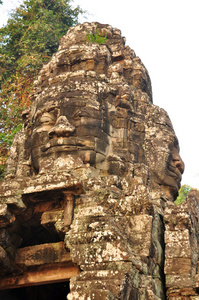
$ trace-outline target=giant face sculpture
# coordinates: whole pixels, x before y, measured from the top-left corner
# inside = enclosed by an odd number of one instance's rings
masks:
[[[122,66],[119,62],[112,64],[111,50],[105,45],[89,44],[85,43],[86,34],[88,28],[80,25],[81,35],[78,31],[75,33],[81,42],[78,46],[70,45],[70,40],[65,41],[64,50],[60,49],[49,64],[44,67],[38,80],[35,86],[36,93],[33,94],[34,102],[31,113],[32,117],[33,130],[31,136],[31,156],[33,169],[35,174],[44,172],[48,169],[52,169],[54,163],[58,160],[64,165],[67,160],[80,158],[84,164],[88,163],[96,169],[119,174],[128,159],[127,132],[127,124],[132,114],[132,101],[131,96],[132,92],[130,87],[124,80],[120,81]],[[40,85],[44,85],[43,92],[40,94]],[[92,31],[96,29],[96,23],[91,26]],[[123,46],[123,40],[120,36],[119,44]],[[130,56],[132,51],[128,48],[126,51]],[[109,35],[113,35],[113,30],[111,27]],[[120,165],[117,171],[115,165]],[[66,48],[66,43],[69,43],[68,48]],[[39,87],[37,94],[37,83]],[[124,114],[121,119],[122,112]],[[73,30],[68,35],[70,35]]]
[[[74,166],[71,160],[89,164],[103,175],[113,174],[124,176],[131,173],[131,177],[138,176],[143,177],[134,168],[138,165],[144,165],[148,173],[148,178],[144,180],[145,184],[149,183],[152,188],[156,185],[169,188],[172,195],[176,195],[184,168],[183,163],[179,155],[178,143],[170,121],[165,112],[152,104],[150,80],[147,71],[140,60],[130,48],[126,46],[119,30],[114,29],[110,26],[93,23],[91,24],[85,23],[69,30],[66,36],[62,39],[59,50],[48,64],[44,66],[36,83],[33,95],[33,104],[31,110],[31,117],[32,131],[30,135],[30,149],[33,174],[49,172],[56,169],[66,169]],[[105,44],[99,45],[86,42],[88,32],[94,33],[98,25],[99,34],[106,35],[108,39]]]
[[[179,146],[177,138],[174,131],[170,120],[167,114],[164,110],[154,106],[153,111],[150,112],[149,117],[146,123],[146,132],[145,136],[146,146],[146,159],[150,174],[150,181],[153,182],[152,187],[155,184],[160,186],[164,190],[166,189],[168,196],[172,196],[176,197],[179,189],[183,171],[184,171],[184,164],[179,154]],[[152,122],[156,126],[152,126]]]
[[[66,102],[62,101],[59,101],[57,106],[52,105],[52,106],[46,103],[38,108],[34,117],[34,127],[31,139],[31,151],[33,166],[36,173],[41,171],[44,161],[48,158],[54,161],[59,158],[64,160],[68,154],[74,158],[80,158],[85,163],[89,163],[93,165],[100,162],[104,159],[108,142],[107,134],[103,129],[103,121],[107,122],[103,115],[103,111],[86,107],[85,102],[81,98],[78,102],[69,98]],[[103,145],[99,148],[100,141],[100,137],[103,141]]]
[[[78,298],[79,293],[87,298],[94,295],[105,300],[107,296],[126,299],[126,295],[132,295],[136,297],[164,299],[164,277],[161,282],[164,259],[164,228],[162,218],[166,199],[174,200],[179,188],[184,165],[179,155],[179,145],[167,113],[152,103],[150,80],[147,72],[140,60],[130,48],[126,47],[120,31],[107,25],[85,23],[70,29],[61,41],[59,50],[48,64],[43,67],[35,84],[32,96],[33,103],[29,112],[24,112],[24,127],[15,138],[8,161],[7,180],[3,186],[3,196],[10,205],[12,210],[16,209],[17,226],[11,227],[11,233],[20,230],[19,241],[23,235],[23,247],[35,245],[40,241],[50,247],[51,242],[59,241],[63,247],[63,238],[70,251],[70,257],[83,271],[81,275],[74,278],[69,298]],[[88,43],[87,34],[95,36],[98,27],[98,35],[107,36],[106,44]],[[46,233],[45,227],[50,234],[46,241]],[[30,232],[34,238],[28,238]],[[55,260],[59,262],[55,251]],[[18,240],[17,235],[12,241]],[[10,217],[8,213],[6,223]]]

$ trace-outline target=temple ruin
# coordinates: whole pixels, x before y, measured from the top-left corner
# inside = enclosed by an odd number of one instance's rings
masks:
[[[171,122],[165,110],[153,104],[150,78],[148,73],[140,59],[130,47],[125,45],[125,38],[121,36],[121,31],[111,26],[97,23],[85,23],[69,29],[66,35],[61,39],[59,49],[48,64],[43,66],[35,83],[31,96],[32,106],[23,112],[23,128],[15,136],[8,161],[6,179],[0,184],[0,299],[25,299],[29,300],[48,299],[86,300],[91,299],[101,300],[116,299],[126,300],[191,299],[199,299],[198,254],[199,229],[198,225],[199,211],[199,197],[197,193],[190,193],[185,202],[178,206],[174,204],[180,185],[184,164],[179,154],[179,145]],[[97,37],[104,37],[99,42]]]

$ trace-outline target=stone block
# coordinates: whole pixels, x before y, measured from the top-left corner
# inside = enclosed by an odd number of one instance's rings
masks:
[[[176,243],[185,241],[189,241],[189,231],[190,230],[186,229],[182,231],[166,231],[165,234],[165,241],[166,245],[168,243],[173,243],[177,242]]]
[[[47,226],[51,224],[52,222],[53,224],[56,223],[58,221],[63,219],[64,217],[64,210],[62,209],[58,209],[60,210],[53,210],[44,212],[41,217],[41,223],[43,226]]]
[[[165,227],[167,231],[184,230],[190,228],[191,224],[191,221],[187,212],[182,210],[178,210],[175,208],[173,208],[166,211],[165,217],[164,219],[165,223]],[[168,213],[166,212],[168,211]]]
[[[64,242],[60,242],[56,243],[52,243],[33,246],[30,246],[22,248],[17,251],[15,259],[15,263],[20,266],[29,267],[41,265],[45,264],[49,264],[70,261],[70,255],[67,251],[64,245]]]
[[[195,282],[194,278],[193,278],[189,275],[185,274],[175,275],[166,274],[166,287],[169,288],[187,288],[185,287],[192,288],[190,287],[194,288],[195,286]]]
[[[8,208],[7,204],[0,204],[0,228],[5,227],[6,227],[11,224],[15,221],[15,216],[12,214],[11,213]]]
[[[15,249],[17,242],[16,244],[12,243],[14,242],[13,235],[12,238],[6,229],[0,229],[0,246],[6,251],[9,256],[13,258],[15,255],[15,254],[16,249]]]
[[[178,257],[176,258],[166,258],[165,263],[165,274],[173,274],[178,275],[185,274],[189,275],[191,272],[191,258]]]
[[[0,246],[0,272],[1,276],[4,275],[12,274],[12,273],[16,274],[14,273],[18,271],[18,270],[14,263],[9,257],[6,251]]]
[[[170,242],[166,244],[165,253],[167,258],[191,258],[191,246],[189,240],[188,241],[184,240],[186,241],[172,242]]]

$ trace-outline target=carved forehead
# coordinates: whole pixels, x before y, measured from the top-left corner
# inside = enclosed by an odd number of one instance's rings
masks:
[[[153,135],[153,133],[162,131],[163,132],[167,132],[171,134],[171,135],[175,135],[175,134],[172,123],[166,111],[163,109],[155,105],[148,105],[146,111],[146,115],[145,119],[146,125],[146,130],[148,133],[149,134]]]
[[[147,70],[131,48],[125,45],[125,40],[121,35],[121,31],[108,25],[104,25],[96,23],[83,23],[85,24],[75,26],[68,31],[66,35],[62,38],[58,52],[53,56],[51,61],[43,67],[34,86],[33,100],[40,101],[46,97],[53,97],[56,99],[63,97],[62,93],[81,93],[83,98],[88,102],[91,97],[95,105],[100,98],[98,94],[107,93],[111,93],[119,88],[124,96],[124,85],[128,86],[129,91],[131,86],[144,91],[148,94],[151,102],[151,88],[150,79]],[[96,34],[96,30],[102,35],[107,37],[107,41],[103,44],[93,43],[89,43],[87,39],[88,33]],[[96,95],[98,99],[95,99]]]
[[[87,102],[76,99],[66,99],[58,101],[56,103],[52,102],[42,102],[38,104],[32,112],[33,121],[40,117],[44,114],[48,114],[52,113],[58,117],[58,116],[63,115],[68,117],[69,118],[87,117],[88,118],[102,119],[102,118],[104,114],[103,109],[98,109],[98,108],[86,105],[86,103]]]

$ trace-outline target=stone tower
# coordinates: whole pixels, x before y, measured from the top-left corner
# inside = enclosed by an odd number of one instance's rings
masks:
[[[0,294],[22,299],[11,289],[21,291],[25,286],[26,299],[54,299],[52,286],[56,283],[56,295],[70,279],[70,292],[66,287],[60,298],[70,300],[83,299],[126,299],[166,299],[166,287],[168,300],[173,291],[174,285],[167,283],[170,275],[169,263],[173,262],[165,259],[165,242],[168,252],[170,239],[164,238],[166,229],[167,238],[172,230],[168,216],[175,207],[173,203],[177,196],[184,165],[179,155],[178,141],[167,113],[152,102],[151,82],[147,71],[140,59],[130,47],[126,46],[120,31],[110,26],[97,23],[85,23],[71,28],[61,40],[58,51],[42,69],[35,83],[32,95],[32,106],[23,113],[24,126],[14,139],[8,160],[6,180],[0,185],[0,261],[1,267]],[[196,291],[196,286],[192,286],[192,296]],[[43,284],[48,284],[48,289],[43,288]]]

